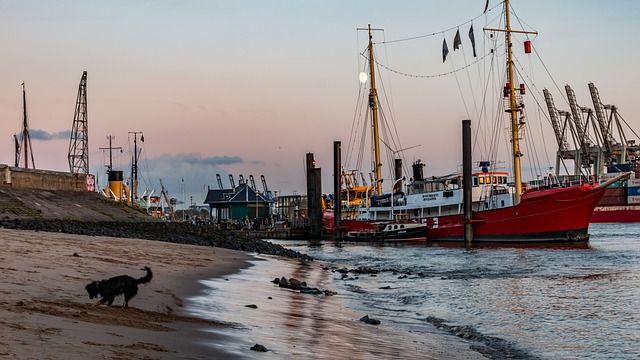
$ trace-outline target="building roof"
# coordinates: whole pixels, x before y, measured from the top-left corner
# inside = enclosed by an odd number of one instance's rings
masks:
[[[263,203],[273,203],[274,201],[257,192],[252,188],[246,184],[241,184],[233,189],[209,189],[206,197],[204,203],[209,205],[232,204]]]

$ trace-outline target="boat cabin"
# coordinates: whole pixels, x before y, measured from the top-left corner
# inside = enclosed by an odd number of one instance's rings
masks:
[[[427,218],[459,214],[463,212],[463,184],[462,175],[446,178],[433,178],[414,181],[407,185],[407,192],[402,199],[394,199],[394,203],[382,206],[376,206],[372,203],[365,207],[361,207],[358,214],[358,219],[364,219],[377,221],[394,220],[401,218],[415,220],[423,220]],[[472,174],[472,205],[473,211],[481,211],[506,207],[513,205],[513,187],[508,182],[508,172],[483,171]]]

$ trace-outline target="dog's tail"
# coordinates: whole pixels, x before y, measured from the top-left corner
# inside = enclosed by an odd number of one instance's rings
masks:
[[[153,276],[152,272],[150,268],[145,266],[142,270],[146,270],[147,274],[143,277],[140,278],[136,280],[136,284],[141,284],[149,282],[152,278]]]

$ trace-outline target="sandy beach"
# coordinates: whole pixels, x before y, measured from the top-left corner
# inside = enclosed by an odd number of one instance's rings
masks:
[[[311,359],[393,359],[481,359],[481,355],[469,349],[469,345],[458,338],[434,332],[426,334],[398,333],[384,326],[371,326],[357,320],[361,315],[344,307],[339,295],[330,297],[301,294],[274,286],[269,280],[281,276],[296,277],[320,288],[330,287],[330,272],[319,262],[301,266],[301,261],[274,257],[254,257],[246,253],[217,248],[152,241],[0,229],[0,305],[0,357],[22,359],[212,359],[254,358],[279,359],[295,357]],[[89,282],[123,274],[138,278],[144,275],[143,266],[150,266],[155,278],[148,284],[144,284],[126,309],[119,308],[123,301],[122,296],[116,298],[113,307],[94,306],[84,288]],[[248,349],[255,343],[265,345],[270,351],[261,354]],[[214,303],[218,314],[205,307],[208,300]],[[190,308],[187,303],[200,304]],[[200,280],[215,279],[208,283]],[[220,288],[219,293],[210,289]]]
[[[223,352],[197,343],[205,343],[195,340],[206,335],[208,342],[223,341],[213,332],[203,332],[201,328],[222,329],[230,325],[182,315],[183,299],[196,295],[200,289],[196,280],[224,276],[247,266],[250,256],[243,253],[219,248],[181,245],[146,240],[80,236],[67,234],[0,229],[0,294],[0,357],[22,359],[130,359],[223,358]],[[127,274],[137,278],[144,275],[143,266],[149,266],[154,273],[154,278],[149,284],[141,285],[138,293],[126,309],[119,308],[123,301],[122,296],[118,297],[111,308],[105,306],[91,307],[95,300],[91,300],[83,287],[92,281],[105,279],[116,275]]]

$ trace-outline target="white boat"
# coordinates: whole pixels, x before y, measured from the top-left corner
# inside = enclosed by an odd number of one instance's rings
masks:
[[[427,227],[425,223],[391,221],[393,222],[377,222],[372,224],[373,228],[366,230],[351,231],[346,234],[346,240],[349,241],[376,242],[426,242]]]

